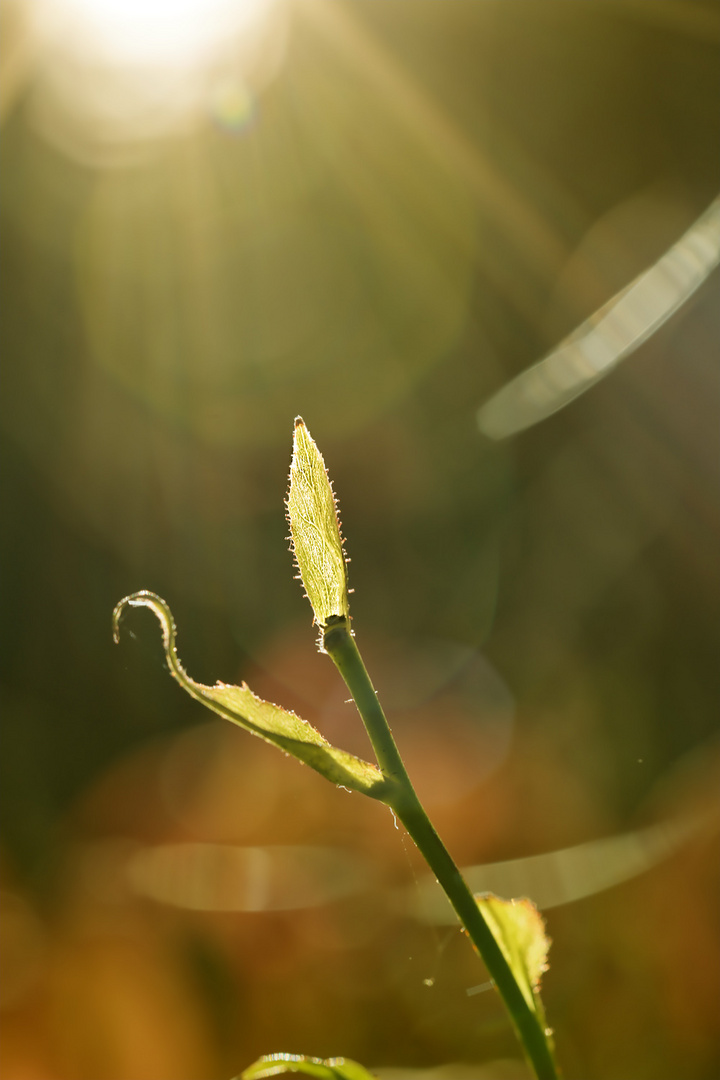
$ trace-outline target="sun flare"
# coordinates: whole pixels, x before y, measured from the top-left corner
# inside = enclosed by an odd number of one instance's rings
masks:
[[[253,115],[253,97],[276,72],[284,50],[284,0],[36,0],[35,26],[38,41],[39,65],[32,106],[35,124],[45,137],[74,157],[91,164],[114,163],[119,147],[137,145],[187,128],[198,115],[219,115],[218,122],[226,126],[226,114],[230,108],[230,127],[238,127]]]
[[[205,63],[244,34],[251,33],[269,12],[274,0],[46,0],[42,12],[49,32],[77,53],[89,52],[106,63],[159,67],[168,66],[194,67]]]

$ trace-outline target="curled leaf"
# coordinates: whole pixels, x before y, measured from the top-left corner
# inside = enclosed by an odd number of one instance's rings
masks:
[[[286,1073],[300,1073],[313,1077],[317,1080],[376,1080],[365,1067],[350,1059],[340,1057],[323,1060],[302,1055],[279,1053],[261,1057],[244,1071],[238,1080],[263,1080]]]
[[[119,620],[125,608],[143,606],[151,608],[162,626],[165,656],[172,675],[191,696],[223,717],[253,733],[307,764],[333,783],[380,799],[387,789],[387,783],[377,767],[329,744],[311,724],[295,714],[256,696],[246,684],[239,686],[218,683],[214,686],[199,684],[188,676],[178,658],[175,644],[176,630],[171,610],[162,598],[151,592],[144,590],[124,598],[117,604],[113,613],[113,630],[115,642],[119,641]]]
[[[293,549],[300,576],[313,609],[316,622],[324,629],[332,616],[349,617],[349,609],[346,565],[335,498],[321,453],[309,433],[302,419],[297,417],[295,424],[287,508]]]

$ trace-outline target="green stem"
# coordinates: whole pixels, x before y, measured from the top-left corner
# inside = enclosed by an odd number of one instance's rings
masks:
[[[382,772],[391,783],[385,801],[402,822],[442,887],[486,966],[510,1014],[519,1038],[539,1080],[557,1080],[557,1072],[544,1032],[536,1014],[530,1008],[494,936],[462,875],[433,826],[412,785],[376,693],[345,618],[333,617],[323,635],[323,647],[335,664],[351,692],[365,725]]]

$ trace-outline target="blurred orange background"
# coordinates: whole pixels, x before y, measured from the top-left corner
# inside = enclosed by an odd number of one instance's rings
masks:
[[[228,1080],[264,1052],[352,1056],[383,1075],[447,1066],[433,1076],[512,1080],[527,1075],[507,1017],[461,931],[421,912],[423,866],[385,808],[341,790],[191,702],[166,674],[155,620],[145,612],[127,614],[119,648],[112,645],[110,613],[123,594],[148,587],[168,599],[178,622],[180,656],[194,679],[236,681],[308,718],[334,743],[368,757],[367,738],[331,663],[316,652],[310,610],[294,577],[283,511],[294,415],[302,414],[323,453],[339,497],[349,556],[354,628],[418,791],[460,866],[492,864],[498,891],[538,893],[553,943],[543,994],[566,1080],[715,1080],[720,1073],[720,930],[718,912],[718,274],[609,378],[555,416],[511,440],[492,442],[477,430],[476,409],[664,253],[718,194],[720,10],[715,2],[522,0],[355,0],[145,0],[6,0],[1,13],[3,391],[0,400],[3,490],[0,1010],[2,1080]]]

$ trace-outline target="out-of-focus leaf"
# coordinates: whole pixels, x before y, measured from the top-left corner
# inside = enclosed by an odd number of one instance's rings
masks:
[[[306,1056],[280,1053],[261,1057],[244,1071],[237,1080],[262,1080],[289,1072],[302,1073],[320,1080],[375,1080],[372,1074],[357,1062],[340,1057],[323,1060]]]
[[[490,893],[476,895],[476,902],[502,951],[529,1006],[539,1017],[544,1028],[544,1014],[539,995],[539,987],[542,973],[546,970],[550,941],[545,931],[544,921],[535,905],[528,899],[504,900]]]
[[[152,592],[144,590],[122,599],[113,611],[114,640],[119,639],[119,619],[126,606],[146,606],[154,612],[162,626],[165,655],[172,675],[190,695],[223,717],[257,735],[307,764],[333,783],[375,797],[381,797],[387,787],[387,782],[375,766],[329,744],[311,724],[295,714],[256,696],[246,685],[236,686],[218,683],[214,686],[199,684],[189,677],[180,663],[175,646],[176,630],[172,613],[164,600]]]
[[[335,499],[322,456],[301,418],[295,420],[294,437],[287,508],[294,553],[301,579],[314,612],[316,622],[324,629],[331,616],[349,617],[349,610],[346,565]]]

